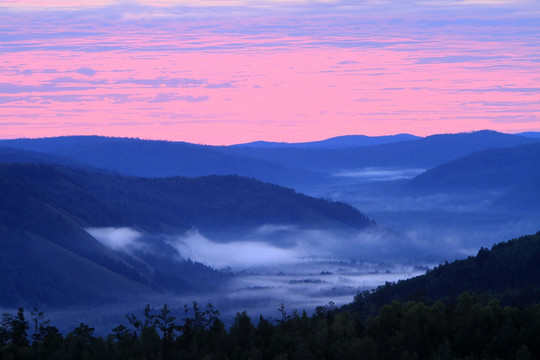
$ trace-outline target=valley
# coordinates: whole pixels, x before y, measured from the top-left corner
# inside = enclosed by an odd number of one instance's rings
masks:
[[[232,317],[240,308],[274,317],[278,304],[285,302],[290,309],[312,309],[324,303],[347,304],[357,293],[385,283],[418,276],[441,263],[475,254],[480,248],[536,231],[540,220],[536,207],[540,198],[536,183],[539,150],[537,138],[484,131],[466,134],[451,134],[422,138],[384,138],[382,144],[351,145],[351,138],[311,143],[307,145],[255,143],[223,148],[182,143],[94,137],[0,140],[2,192],[6,195],[0,209],[3,255],[2,272],[14,280],[3,285],[2,307],[37,304],[61,315],[57,318],[84,316],[85,312],[77,310],[83,298],[86,306],[97,306],[103,315],[125,303],[135,310],[147,302],[157,307],[161,303],[211,302]],[[9,276],[20,266],[25,270]]]

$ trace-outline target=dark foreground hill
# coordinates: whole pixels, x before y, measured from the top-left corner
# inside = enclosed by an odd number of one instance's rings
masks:
[[[503,305],[528,305],[540,302],[540,231],[537,234],[523,237],[494,245],[491,249],[481,248],[477,255],[435,267],[424,275],[394,283],[388,283],[370,292],[365,292],[358,295],[350,307],[362,312],[371,313],[383,305],[395,300],[403,302],[412,300],[432,303],[439,300],[446,302],[454,302],[462,292],[481,294],[487,294],[500,300]]]
[[[355,209],[347,205],[297,194],[292,190],[250,179],[233,176],[215,176],[196,178],[163,178],[153,179],[111,175],[64,167],[29,164],[1,164],[0,169],[0,251],[0,305],[7,306],[37,303],[59,306],[69,304],[105,302],[128,296],[141,297],[165,292],[182,293],[215,289],[225,276],[203,266],[180,258],[178,252],[164,238],[180,235],[194,227],[203,232],[219,232],[225,237],[228,232],[239,232],[269,224],[282,224],[310,228],[363,229],[371,224],[367,218]],[[100,242],[88,233],[88,228],[122,229],[113,245]],[[133,246],[123,246],[130,241]]]

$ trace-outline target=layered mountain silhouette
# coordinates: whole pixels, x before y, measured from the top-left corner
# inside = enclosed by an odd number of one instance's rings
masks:
[[[45,155],[40,155],[40,162],[48,163],[51,159],[54,163],[68,164],[68,158],[72,163],[83,164],[92,167],[136,176],[149,177],[224,175],[238,175],[256,178],[262,181],[277,183],[288,186],[320,181],[325,175],[320,173],[299,169],[289,168],[275,163],[229,154],[224,154],[218,147],[199,145],[182,142],[177,142],[146,140],[127,138],[114,138],[95,136],[70,136],[66,137],[31,139],[21,139],[0,141],[0,146],[51,155],[56,157],[47,159]],[[37,157],[35,153],[30,155]]]
[[[182,258],[169,240],[195,229],[205,236],[217,236],[225,242],[267,225],[289,226],[306,229],[334,229],[343,233],[360,231],[374,225],[369,219],[353,207],[342,203],[310,197],[268,182],[299,187],[312,184],[321,185],[334,181],[329,175],[341,170],[371,167],[430,168],[405,185],[405,195],[486,193],[491,206],[532,212],[540,210],[539,180],[540,143],[538,138],[482,131],[465,134],[446,134],[402,141],[400,137],[384,139],[366,139],[362,137],[342,137],[314,143],[282,147],[278,144],[245,144],[241,146],[217,147],[175,142],[89,136],[8,140],[0,141],[0,192],[3,198],[0,204],[0,306],[47,304],[53,306],[114,301],[125,296],[144,297],[167,292],[177,294],[215,290],[229,276]],[[120,250],[94,236],[91,229],[127,230],[136,241]],[[283,247],[288,246],[277,236],[265,239]],[[374,141],[390,141],[384,144],[370,145]]]
[[[274,161],[284,166],[314,171],[323,171],[331,173],[348,169],[356,169],[368,167],[430,168],[477,151],[500,147],[507,147],[538,142],[538,139],[515,135],[504,134],[493,131],[485,130],[471,133],[449,134],[434,135],[419,139],[390,143],[379,145],[345,149],[297,148],[286,147],[276,148],[246,147],[228,147],[223,149],[228,153],[253,158],[265,161]]]
[[[528,137],[535,138],[540,138],[540,132],[524,132],[516,134],[517,135]]]
[[[492,193],[497,196],[496,205],[511,205],[525,210],[540,209],[540,189],[538,185],[540,181],[540,143],[533,144],[504,148],[491,149],[471,154],[433,168],[412,179],[408,189],[421,193]]]
[[[0,192],[4,196],[0,205],[0,243],[2,260],[0,264],[0,305],[7,306],[44,304],[54,306],[112,301],[129,296],[140,297],[162,292],[185,293],[214,290],[226,276],[204,266],[182,259],[166,239],[171,236],[180,235],[193,228],[205,232],[226,234],[255,228],[268,224],[287,224],[310,228],[363,229],[371,225],[370,220],[351,206],[298,194],[293,190],[247,178],[235,176],[215,176],[192,178],[143,178],[106,174],[79,169],[39,164],[0,164]],[[115,229],[131,229],[138,237],[137,247],[117,249],[97,240],[87,230],[96,228]]]
[[[499,147],[507,147],[537,142],[539,139],[490,131],[480,131],[471,133],[433,135],[429,137],[403,141],[396,140],[410,137],[405,135],[388,138],[389,143],[372,146],[346,148],[347,144],[358,143],[358,136],[336,138],[320,142],[292,144],[282,147],[264,146],[260,144],[236,146],[205,146],[181,142],[153,141],[123,138],[112,138],[93,136],[75,136],[51,138],[6,140],[0,141],[0,146],[48,154],[57,157],[47,159],[44,155],[28,154],[24,156],[42,157],[37,161],[67,164],[68,160],[74,163],[136,176],[153,177],[182,176],[226,175],[232,174],[251,177],[267,182],[294,187],[317,184],[326,184],[337,181],[336,177],[329,176],[343,170],[370,167],[430,168],[477,151]],[[384,137],[366,138],[364,144],[385,141]]]
[[[350,135],[340,136],[318,141],[294,143],[278,142],[258,141],[242,144],[232,145],[235,147],[268,148],[309,148],[332,149],[340,149],[355,148],[369,146],[373,146],[390,143],[411,140],[420,139],[420,137],[409,134],[396,134],[398,135],[378,136]]]

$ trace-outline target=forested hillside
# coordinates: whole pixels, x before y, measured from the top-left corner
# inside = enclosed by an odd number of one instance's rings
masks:
[[[424,275],[380,286],[376,289],[359,293],[351,307],[366,316],[376,311],[381,306],[395,300],[403,302],[412,300],[430,303],[440,300],[447,302],[456,301],[458,295],[466,291],[479,294],[485,293],[492,297],[496,298],[504,305],[524,306],[540,302],[540,232],[534,235],[527,236],[494,245],[491,249],[481,248],[475,256],[440,265],[429,271]]]
[[[177,251],[167,240],[167,236],[180,236],[190,229],[197,229],[204,233],[218,232],[222,239],[269,224],[287,225],[317,229],[328,228],[355,231],[371,226],[372,222],[352,206],[306,196],[289,189],[238,176],[214,176],[195,178],[165,178],[151,179],[106,174],[67,167],[17,163],[0,165],[0,275],[0,307],[33,304],[46,304],[50,306],[108,302],[120,298],[149,296],[165,292],[184,294],[209,290],[216,291],[227,276],[202,265],[182,259]],[[126,229],[140,240],[140,245],[125,249],[112,247],[97,240],[88,233],[87,228]]]
[[[540,309],[538,293],[540,233],[495,245],[491,250],[481,249],[477,256],[440,266],[419,277],[384,286],[374,291],[360,294],[350,306],[339,309],[332,303],[317,307],[310,317],[306,312],[291,311],[282,303],[275,319],[259,316],[256,320],[244,311],[237,313],[229,328],[221,319],[219,311],[209,303],[205,308],[194,302],[192,306],[172,307],[166,305],[155,311],[149,305],[141,312],[126,315],[126,320],[110,330],[107,336],[96,336],[91,325],[82,323],[66,334],[61,334],[44,313],[34,310],[29,318],[22,307],[15,313],[4,313],[0,327],[0,351],[2,358],[29,359],[123,359],[138,358],[171,359],[365,359],[369,360],[428,359],[481,360],[486,359],[537,359],[540,355]],[[517,301],[517,306],[503,306]]]
[[[155,179],[110,175],[67,168],[24,164],[0,165],[3,182],[8,200],[2,206],[17,207],[24,198],[33,195],[42,201],[62,209],[86,226],[138,226],[150,230],[158,230],[163,226],[185,230],[195,227],[202,230],[246,228],[268,224],[289,224],[320,227],[328,226],[361,229],[370,225],[370,221],[357,210],[346,204],[305,196],[287,188],[237,176],[213,176],[192,178],[176,177]],[[40,225],[27,216],[16,211],[33,211],[20,205],[19,210],[12,208],[5,213],[13,223],[24,228]],[[17,190],[6,190],[13,187]],[[29,224],[18,224],[25,221]]]

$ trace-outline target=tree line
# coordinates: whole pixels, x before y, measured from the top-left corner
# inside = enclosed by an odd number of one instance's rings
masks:
[[[460,295],[457,302],[427,304],[419,301],[399,302],[395,301],[381,307],[377,315],[364,319],[354,311],[343,311],[330,303],[316,308],[312,315],[295,311],[289,314],[283,305],[279,309],[280,317],[272,320],[260,316],[255,322],[245,311],[237,314],[231,326],[227,328],[220,318],[220,313],[210,304],[204,307],[196,303],[184,307],[184,317],[178,321],[167,304],[155,311],[147,305],[141,317],[134,314],[126,315],[126,323],[118,325],[105,336],[96,336],[92,327],[83,323],[64,335],[47,320],[44,313],[34,309],[28,321],[25,316],[25,311],[20,307],[16,314],[4,313],[0,322],[0,359],[116,359],[120,360],[137,359],[246,359],[276,360],[287,359],[371,359],[392,360],[424,359],[435,360],[515,359],[540,359],[540,304],[527,307],[502,307],[498,301],[466,293]]]

